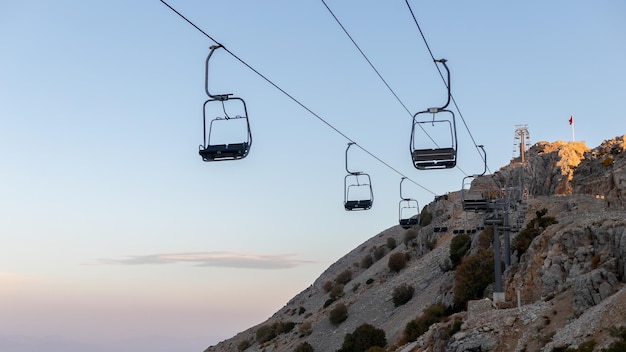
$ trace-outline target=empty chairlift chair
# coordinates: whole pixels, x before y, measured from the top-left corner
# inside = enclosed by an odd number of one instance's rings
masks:
[[[344,179],[344,206],[345,210],[367,210],[371,208],[373,204],[373,192],[371,184],[371,179],[369,175],[363,172],[357,171],[359,172],[350,171],[348,167],[348,151],[353,142],[349,142],[345,153],[346,159],[346,168],[347,174]]]
[[[400,197],[401,199],[399,203],[399,223],[403,229],[408,229],[419,224],[420,219],[419,206],[418,201],[412,198],[404,197],[402,189],[402,183],[407,177],[402,177],[400,184]]]
[[[209,75],[209,62],[211,57],[216,49],[224,47],[220,45],[210,47],[210,51],[206,59],[205,90],[209,98],[203,105],[203,142],[199,147],[199,154],[205,162],[215,161],[234,160],[245,158],[248,154],[250,150],[252,139],[246,104],[244,100],[238,97],[233,97],[232,94],[211,94],[208,87]],[[212,113],[218,116],[211,118],[206,115]]]
[[[472,181],[480,176],[483,176],[486,172],[487,166],[486,157],[486,153],[482,145],[476,146],[481,149],[484,157],[484,169],[482,173],[464,177],[461,190],[461,196],[462,206],[464,211],[481,212],[485,212],[489,211],[489,198],[485,194],[484,190],[476,189],[471,189]]]
[[[446,59],[435,60],[435,62],[442,63],[447,72],[447,80],[448,96],[446,104],[441,107],[434,107],[417,113],[413,116],[413,120],[410,144],[410,151],[414,167],[421,170],[438,169],[446,169],[455,167],[457,159],[457,138],[455,117],[453,112],[446,109],[450,102],[451,97],[450,82],[450,72],[446,64]],[[431,118],[427,118],[428,114],[431,114]]]

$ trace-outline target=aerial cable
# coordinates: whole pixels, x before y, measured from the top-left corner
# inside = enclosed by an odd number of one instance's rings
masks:
[[[335,131],[336,132],[348,140],[352,141],[349,137],[337,129],[328,122],[307,107],[274,83],[235,54],[204,31],[167,3],[163,0],[159,0],[174,12],[211,40],[224,49],[228,53],[241,63],[247,67],[263,79],[299,105]]]
[[[438,65],[437,66],[436,60],[430,47],[420,26],[408,0],[405,0],[407,6],[420,34],[427,49],[433,61],[438,72],[447,88],[447,84],[442,72]],[[454,105],[459,114],[460,117],[473,143],[482,160],[483,154],[480,153],[479,147],[474,138],[455,100],[453,95],[450,96]],[[468,175],[465,172],[459,168],[466,176]],[[484,158],[482,162],[487,162]],[[490,174],[492,172],[489,170]]]
[[[414,116],[386,81],[380,73],[359,46],[330,8],[324,0],[321,0],[323,4],[354,45],[378,76],[388,89],[407,112],[412,118]],[[419,126],[435,145],[437,144],[428,133],[424,130],[422,126]]]
[[[371,67],[398,101],[404,108],[411,117],[413,115],[410,111],[393,90],[382,76],[359,46],[349,33],[324,0],[321,0],[324,5],[329,12],[348,37]]]
[[[207,33],[200,28],[190,20],[171,6],[165,0],[159,0],[171,10],[191,25],[208,38],[218,45],[221,45],[225,51],[238,61],[251,70],[264,80],[282,93],[319,120],[329,127],[334,131],[349,141],[357,146],[367,154],[401,176],[407,178],[408,180],[431,194],[436,195],[436,193],[404,175],[404,174],[353,140],[344,133],[317,114],[298,100],[251,66],[232,52],[222,44],[220,43]]]

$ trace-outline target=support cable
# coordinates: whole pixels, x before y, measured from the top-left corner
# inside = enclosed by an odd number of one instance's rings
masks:
[[[384,84],[402,106],[407,112],[413,119],[413,115],[410,111],[382,76],[360,47],[353,38],[324,0],[321,0],[324,5],[329,12],[350,40],[375,72]],[[439,147],[436,142],[424,129],[420,124],[419,126],[434,144]]]
[[[294,97],[281,88],[280,87],[232,52],[226,47],[200,28],[190,20],[171,6],[164,0],[159,0],[171,10],[204,35],[218,45],[221,45],[225,51],[264,80],[282,93],[334,131],[349,141],[357,146],[366,153],[399,175],[408,179],[408,180],[424,190],[436,196],[436,193],[406,176],[401,172],[353,140],[344,133],[317,114]]]
[[[441,70],[435,61],[435,58],[431,49],[420,26],[408,0],[405,0],[407,6],[420,34],[427,49],[433,61],[438,72],[443,81],[445,86],[448,87],[445,79]],[[473,143],[481,158],[485,163],[486,161],[478,149],[479,148],[465,120],[453,95],[451,93],[451,98],[454,105],[459,114],[460,117]],[[492,171],[487,168],[491,174]]]

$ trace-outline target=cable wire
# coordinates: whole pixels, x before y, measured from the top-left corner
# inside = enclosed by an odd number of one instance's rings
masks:
[[[427,49],[432,59],[435,64],[437,70],[445,85],[447,89],[448,86],[441,70],[434,60],[436,60],[431,49],[421,28],[414,13],[408,0],[405,0],[407,6],[420,34]],[[486,163],[486,161],[478,149],[479,148],[463,116],[457,103],[452,94],[451,94],[451,99],[471,139],[482,160]],[[463,172],[467,177],[467,174],[459,168]],[[491,173],[491,170],[488,171]]]
[[[407,112],[413,119],[413,115],[410,111],[395,92],[390,86],[366,55],[337,17],[324,0],[321,0],[326,8],[354,45],[378,76],[388,89]],[[420,124],[418,125],[422,130],[435,145],[439,147],[436,142]]]
[[[412,118],[414,117],[392,88],[389,85],[372,63],[341,22],[324,0],[321,0],[323,4],[357,49],[383,82],[398,101],[402,105]],[[418,28],[425,42],[429,52],[434,63],[436,61],[421,30],[418,23]],[[439,146],[429,133],[423,128],[421,124],[417,124],[420,128],[437,147]],[[469,132],[469,130],[456,103],[450,93],[450,98],[453,100],[459,114]],[[447,89],[448,86],[438,65],[435,63],[436,67],[446,86]],[[457,166],[460,172],[467,176],[467,173],[459,166]],[[413,16],[416,22],[417,23],[415,16]]]
[[[185,16],[171,6],[164,0],[159,0],[171,10],[204,35],[218,45],[221,45],[225,51],[264,80],[282,93],[334,131],[349,141],[357,146],[367,154],[387,167],[399,175],[406,178],[411,182],[426,191],[436,196],[436,193],[406,176],[401,172],[359,144],[319,115],[314,112],[294,97],[281,88],[242,59],[237,56],[226,47],[200,28]]]
[[[353,38],[324,0],[321,0],[324,5],[331,15],[361,54],[385,85],[394,96],[397,100],[404,108],[411,117],[413,115],[410,111],[394,91],[389,85],[372,63]]]

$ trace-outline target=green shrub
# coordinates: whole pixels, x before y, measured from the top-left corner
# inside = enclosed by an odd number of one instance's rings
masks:
[[[388,262],[388,266],[390,270],[394,272],[398,272],[405,267],[406,263],[406,257],[404,253],[401,253],[397,252],[390,255]]]
[[[461,325],[462,327],[463,321],[461,320],[454,320],[452,324],[448,329],[447,332],[448,336],[452,336],[461,330]]]
[[[322,289],[323,287],[324,292],[331,292],[329,291],[333,288],[334,284],[332,281],[326,281],[323,285]]]
[[[593,340],[589,340],[591,341],[587,341],[580,344],[576,351],[579,352],[593,352],[596,342]]]
[[[330,299],[336,300],[340,298],[344,295],[344,285],[340,284],[336,284],[332,289],[329,294]]]
[[[323,308],[327,308],[329,306],[333,303],[335,302],[335,300],[330,298],[326,300],[323,306]]]
[[[525,228],[521,230],[512,243],[513,250],[517,251],[518,259],[528,249],[533,239],[541,234],[545,228],[558,222],[553,216],[545,216],[548,210],[544,208],[536,212],[536,218],[528,222]]]
[[[441,321],[442,318],[446,316],[446,308],[442,305],[431,305],[425,309],[423,313],[417,318],[409,322],[405,327],[403,339],[403,342],[411,342],[416,340],[420,336],[428,330],[430,326]]]
[[[339,274],[335,279],[336,284],[340,284],[344,285],[349,282],[351,281],[352,277],[352,271],[351,271],[348,269]]]
[[[412,229],[405,231],[403,242],[406,245],[404,246],[408,246],[408,243],[414,240],[418,236],[418,232],[416,230]]]
[[[360,267],[365,269],[369,268],[373,264],[373,260],[372,256],[368,254],[362,258],[360,263]]]
[[[456,305],[464,305],[470,300],[482,298],[485,288],[490,284],[494,282],[494,260],[493,251],[489,250],[481,249],[473,256],[465,257],[456,269],[455,274],[455,283],[453,291]]]
[[[466,254],[470,247],[471,243],[471,236],[467,234],[461,234],[452,238],[449,251],[450,253],[450,259],[454,268],[460,264],[462,258]]]
[[[373,256],[375,260],[376,261],[377,261],[381,259],[385,256],[387,252],[387,248],[383,246],[379,246],[381,247],[375,247],[373,251]]]
[[[414,291],[414,287],[410,285],[406,284],[402,284],[394,288],[393,292],[392,297],[395,307],[403,305],[409,301],[413,297]]]
[[[244,340],[240,342],[237,347],[238,351],[243,351],[250,347],[251,345],[250,341],[246,340]]]
[[[275,331],[275,327],[272,323],[271,325],[264,325],[258,328],[256,332],[256,339],[258,343],[263,343],[271,340],[277,336],[276,329]]]
[[[283,322],[279,333],[287,333],[291,331],[295,327],[295,323],[293,322]]]
[[[391,237],[388,237],[387,240],[387,247],[391,250],[395,249],[397,245],[396,242],[395,238]]]
[[[263,343],[271,340],[280,334],[286,333],[292,330],[295,326],[295,322],[274,322],[274,323],[262,326],[257,329],[256,334],[256,339],[258,343]]]
[[[302,335],[308,336],[309,335],[312,333],[312,323],[309,321],[305,321],[307,322],[303,322],[298,329],[298,332]]]
[[[435,240],[430,241],[432,240],[425,239],[424,243],[425,247],[429,250],[433,250],[436,247],[437,241]]]
[[[626,341],[626,327],[624,326],[620,326],[622,327],[611,327],[609,330],[609,332],[611,336],[621,340]]]
[[[294,352],[314,352],[314,350],[312,346],[307,342],[304,342],[300,344],[294,349]]]
[[[342,346],[337,352],[364,352],[368,349],[374,346],[385,347],[387,343],[385,333],[382,329],[378,329],[371,325],[366,323],[364,323],[355,329],[353,333],[346,334]]]
[[[612,343],[607,348],[603,348],[600,352],[621,352],[626,351],[626,327],[622,326],[623,327],[610,327],[609,331],[612,337],[618,339]]]
[[[483,231],[481,231],[478,237],[478,247],[483,249],[487,249],[492,246],[493,240],[494,230],[493,226],[486,226]]]
[[[347,319],[348,315],[348,309],[346,305],[342,303],[338,303],[330,312],[329,314],[329,318],[330,322],[334,325],[338,325],[340,324]]]

